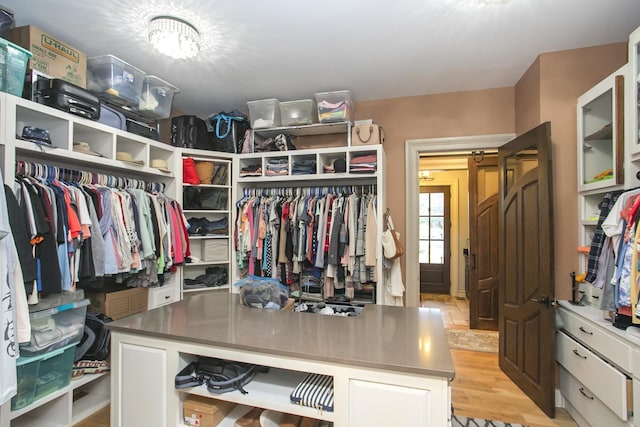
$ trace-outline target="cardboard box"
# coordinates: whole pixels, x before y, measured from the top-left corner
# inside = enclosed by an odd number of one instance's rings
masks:
[[[89,310],[91,312],[103,313],[115,320],[134,314],[146,311],[148,299],[148,288],[144,287],[132,288],[110,292],[87,292],[86,294],[90,301]]]
[[[185,424],[189,426],[208,427],[216,427],[235,406],[233,403],[195,395],[190,395],[183,403],[183,416]]]
[[[29,61],[28,68],[55,78],[60,78],[86,89],[86,69],[87,59],[86,54],[63,41],[42,31],[31,25],[11,29],[5,38],[30,51],[33,55]]]

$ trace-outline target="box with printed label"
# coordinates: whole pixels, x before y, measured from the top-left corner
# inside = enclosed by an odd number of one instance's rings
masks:
[[[216,427],[235,406],[233,403],[194,395],[190,395],[183,403],[183,416],[185,424],[189,426],[206,427]]]
[[[44,32],[35,26],[30,25],[15,28],[10,30],[5,38],[28,50],[33,54],[29,61],[28,68],[55,78],[59,78],[86,89],[86,77],[87,57],[85,53],[77,49],[66,42]]]

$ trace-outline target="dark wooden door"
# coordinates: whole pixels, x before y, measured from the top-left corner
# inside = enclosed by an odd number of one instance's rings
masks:
[[[477,329],[498,330],[498,291],[499,285],[498,226],[499,222],[498,183],[498,159],[496,155],[491,156],[483,155],[481,159],[476,156],[468,158],[469,186],[469,294],[469,316],[470,328]]]
[[[500,200],[499,254],[500,258],[499,305],[499,366],[550,418],[555,416],[554,394],[555,390],[555,358],[554,354],[555,326],[553,251],[553,223],[550,125],[548,121],[499,148]]]
[[[450,294],[450,188],[446,186],[422,186],[420,190],[419,217],[419,250],[420,272],[420,293]]]

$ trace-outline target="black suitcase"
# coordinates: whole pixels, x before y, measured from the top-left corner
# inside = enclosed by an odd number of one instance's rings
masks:
[[[100,115],[99,122],[108,126],[123,130],[127,130],[126,118],[123,113],[112,107],[107,105],[103,102],[101,102],[100,107]]]
[[[39,103],[53,107],[57,109],[93,120],[98,120],[100,116],[100,102],[97,96],[78,86],[61,79],[36,79],[35,101]]]
[[[178,147],[203,149],[208,150],[213,150],[212,134],[208,130],[205,121],[193,115],[184,115],[171,118],[171,145]]]
[[[126,118],[126,127],[128,132],[148,138],[160,141],[159,133],[157,129],[153,127],[146,123],[128,118]]]

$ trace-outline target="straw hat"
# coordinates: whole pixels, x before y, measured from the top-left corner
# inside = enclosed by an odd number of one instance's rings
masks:
[[[150,165],[153,168],[155,168],[163,172],[171,173],[169,172],[172,172],[168,169],[168,165],[166,161],[162,159],[152,159]]]
[[[73,145],[73,151],[85,154],[92,155],[92,156],[105,157],[100,153],[96,152],[92,150],[87,142],[74,142]]]
[[[117,153],[116,151],[116,160],[118,160],[138,165],[144,165],[144,161],[142,160],[134,160],[133,156],[130,153],[122,151],[118,151]]]

